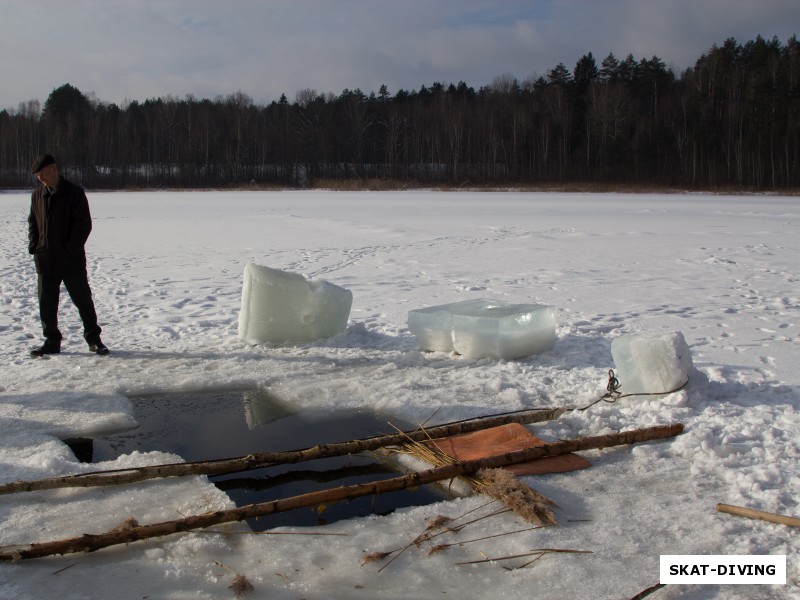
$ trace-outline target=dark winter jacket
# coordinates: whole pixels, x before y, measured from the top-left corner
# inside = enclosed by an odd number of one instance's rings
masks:
[[[84,246],[92,229],[92,222],[87,199],[83,189],[79,186],[61,177],[55,192],[52,196],[47,187],[43,185],[32,192],[29,220],[29,252],[34,256],[37,272],[46,275],[58,275],[86,265],[86,258]]]

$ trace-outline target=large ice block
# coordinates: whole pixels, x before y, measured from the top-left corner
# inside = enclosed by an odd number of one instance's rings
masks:
[[[664,393],[672,391],[687,383],[690,372],[693,368],[691,352],[681,332],[672,332],[658,335],[647,335],[625,336],[613,339],[611,346],[611,351],[616,369],[615,374],[621,385],[620,392],[624,394],[633,393]]]
[[[345,331],[352,303],[352,293],[348,290],[325,281],[306,280],[301,274],[294,273],[248,263],[244,271],[241,308],[238,331],[240,339],[251,345],[267,343],[272,344],[307,342],[331,337]]]
[[[408,326],[422,350],[448,352],[453,351],[453,311],[481,310],[490,308],[499,305],[489,300],[478,299],[434,306],[408,311]]]
[[[483,358],[514,359],[549,350],[556,341],[554,307],[545,305],[533,304],[509,304],[499,301],[483,299],[477,299],[411,310],[408,314],[408,325],[423,350],[432,351],[454,351],[468,358]]]

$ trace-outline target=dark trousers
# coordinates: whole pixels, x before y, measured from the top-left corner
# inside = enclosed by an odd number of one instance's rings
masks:
[[[98,325],[96,313],[85,266],[57,275],[38,274],[38,294],[40,315],[44,335],[48,342],[59,344],[63,336],[58,327],[58,309],[61,283],[63,282],[73,302],[78,309],[84,328],[84,338],[90,344],[99,340],[101,329]]]

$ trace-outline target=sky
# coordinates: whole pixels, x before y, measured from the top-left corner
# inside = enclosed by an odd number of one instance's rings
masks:
[[[292,102],[301,89],[333,94],[359,89],[368,94],[385,84],[390,94],[431,84],[465,82],[476,89],[507,73],[521,80],[544,75],[561,62],[571,70],[580,57],[591,52],[598,63],[611,52],[621,59],[631,53],[637,60],[657,56],[679,74],[713,46],[733,37],[742,43],[759,36],[784,42],[800,30],[800,3],[796,0],[233,0],[9,0],[0,0],[0,109],[17,109],[21,103],[37,99],[43,104],[52,91],[67,82],[100,101],[120,104],[165,96],[209,98],[243,92],[259,105],[278,100],[283,93]]]

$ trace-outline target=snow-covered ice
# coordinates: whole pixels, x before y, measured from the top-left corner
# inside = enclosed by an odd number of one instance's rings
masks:
[[[653,333],[621,336],[613,339],[610,350],[616,369],[616,376],[620,384],[620,393],[659,393],[673,391],[687,384],[693,367],[690,349],[681,332],[671,332],[658,335]]]
[[[501,301],[482,299],[474,299],[410,310],[408,314],[408,326],[422,350],[447,352],[453,351],[468,358],[487,358],[509,359],[520,358],[551,349],[556,339],[556,325],[553,306],[526,304],[511,304]]]
[[[132,427],[131,394],[262,386],[299,406],[370,407],[408,421],[436,423],[511,410],[549,406],[587,407],[605,392],[613,339],[664,331],[682,331],[699,375],[678,393],[604,401],[530,428],[539,438],[554,440],[680,421],[687,429],[676,439],[586,453],[591,469],[524,479],[556,502],[559,526],[453,546],[432,556],[412,546],[381,571],[382,562],[360,565],[363,552],[388,551],[412,542],[434,515],[459,516],[485,502],[476,496],[331,524],[323,530],[340,536],[243,535],[244,525],[227,526],[224,533],[189,533],[76,555],[0,564],[0,599],[228,598],[232,571],[245,575],[256,588],[247,598],[312,599],[460,597],[625,599],[657,583],[661,554],[788,554],[788,583],[784,586],[666,586],[653,599],[787,599],[800,597],[799,530],[716,512],[718,501],[797,516],[800,493],[800,335],[798,331],[800,210],[796,197],[674,194],[211,192],[89,193],[95,225],[87,247],[89,272],[109,357],[88,354],[75,308],[62,301],[62,354],[34,361],[27,352],[40,342],[33,265],[25,243],[29,193],[0,193],[0,481],[9,481],[178,460],[163,453],[126,455],[99,465],[79,464],[59,438]],[[201,476],[107,488],[46,491],[0,497],[0,545],[23,544],[107,531],[130,516],[148,524],[230,506],[230,499]],[[447,352],[421,352],[406,323],[410,309],[484,297],[556,307],[557,339],[551,350],[519,360],[472,359]],[[292,346],[248,346],[237,336],[243,272],[248,261],[336,283],[354,293],[347,332],[328,339]],[[508,514],[485,519],[436,541],[450,544],[526,527]],[[537,548],[580,549],[593,554],[549,555],[520,570],[522,560],[458,565],[475,559],[523,554]]]
[[[243,278],[241,308],[239,319],[239,338],[251,345],[309,342],[334,336],[345,331],[352,304],[352,293],[348,290],[323,280],[307,280],[300,274],[248,263],[245,267]]]

